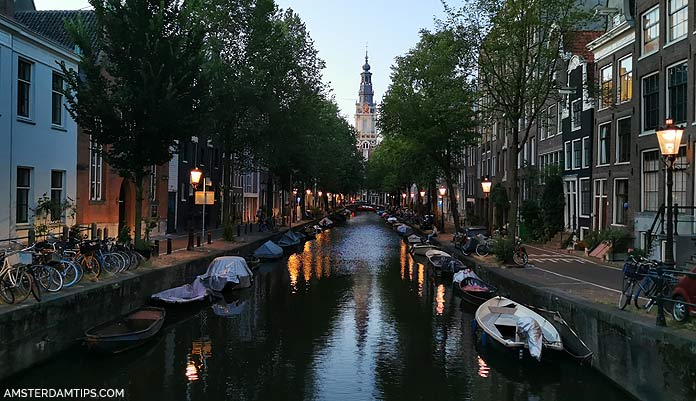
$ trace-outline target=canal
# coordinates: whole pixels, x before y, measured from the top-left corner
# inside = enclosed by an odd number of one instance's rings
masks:
[[[181,309],[169,308],[166,325],[156,339],[144,347],[113,357],[88,355],[78,347],[0,384],[0,388],[106,388],[125,389],[128,400],[415,400],[530,401],[633,400],[628,395],[598,374],[569,360],[524,364],[489,347],[483,350],[472,331],[473,310],[465,308],[452,293],[449,281],[434,277],[423,260],[412,260],[403,242],[375,214],[359,214],[342,226],[321,234],[315,241],[305,243],[303,251],[278,263],[260,265],[253,288],[232,294],[214,304]]]

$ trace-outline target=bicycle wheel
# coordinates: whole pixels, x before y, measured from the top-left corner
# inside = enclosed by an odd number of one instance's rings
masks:
[[[636,291],[634,297],[634,304],[636,308],[641,309],[646,309],[650,307],[653,303],[652,298],[656,289],[656,283],[652,278],[648,276],[639,283]]]
[[[624,310],[630,302],[632,298],[635,282],[635,280],[631,278],[628,278],[624,276],[621,293],[619,299],[618,306],[620,310]]]
[[[519,266],[525,266],[528,262],[528,256],[526,252],[527,251],[519,250],[515,250],[513,254],[513,262]]]
[[[476,245],[476,254],[479,256],[484,257],[488,255],[490,251],[488,245],[483,243]]]
[[[117,257],[113,254],[104,254],[102,260],[101,258],[103,270],[112,275],[113,275],[120,271],[121,266]]]
[[[0,298],[7,304],[13,304],[15,300],[14,294],[12,292],[10,283],[6,279],[6,275],[2,276],[4,277],[0,277]]]
[[[36,265],[32,267],[34,279],[43,289],[49,292],[56,292],[63,288],[63,277],[59,271],[52,266],[42,265]]]
[[[33,275],[34,274],[30,274],[31,280],[31,293],[34,298],[37,302],[41,302],[41,290],[38,281]]]
[[[15,302],[20,303],[26,300],[31,294],[33,284],[33,280],[28,272],[22,270],[18,270],[14,273],[15,275],[15,283],[16,283],[13,287],[13,291],[15,294]]]
[[[98,279],[101,274],[102,267],[98,260],[94,256],[88,255],[84,255],[80,262],[80,264],[85,275],[87,275],[90,280],[94,280]]]

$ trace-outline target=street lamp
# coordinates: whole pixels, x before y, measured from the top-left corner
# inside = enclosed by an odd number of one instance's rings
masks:
[[[292,228],[292,224],[294,217],[295,219],[296,211],[296,202],[297,196],[296,198],[297,193],[297,189],[293,187],[292,194],[293,194],[292,199],[290,203],[291,211],[290,221],[289,228]]]
[[[439,192],[441,199],[441,232],[445,234],[444,217],[444,198],[446,194],[447,190],[447,189],[444,185],[439,188]]]
[[[323,209],[323,201],[322,197],[323,193],[320,189],[317,193],[318,197],[317,201],[319,204],[319,209]]]
[[[667,219],[666,229],[667,233],[665,254],[663,258],[664,265],[671,269],[675,265],[674,256],[674,249],[673,206],[673,174],[675,161],[678,154],[684,129],[674,125],[672,118],[665,121],[665,127],[658,129],[656,133],[662,155],[665,159],[667,170],[666,184],[667,190],[667,198],[666,202],[667,212],[666,221]],[[659,326],[666,326],[662,295],[660,293],[657,303],[658,308],[656,324]],[[664,272],[659,267],[658,272],[658,283],[661,287]]]
[[[487,178],[489,177],[484,177],[484,179],[481,183],[482,190],[484,194],[486,205],[487,210],[486,211],[486,219],[488,227],[489,233],[491,232],[490,225],[489,216],[490,202],[489,198],[491,187],[491,181]]]
[[[407,193],[402,193],[402,207],[405,206],[406,201],[405,200],[407,195],[405,194]]]
[[[195,201],[195,192],[200,182],[202,175],[202,171],[197,167],[196,167],[190,171],[190,183],[193,188],[193,197],[190,197],[189,201],[189,212],[188,237],[187,250],[193,249],[194,240],[193,227],[193,209]]]

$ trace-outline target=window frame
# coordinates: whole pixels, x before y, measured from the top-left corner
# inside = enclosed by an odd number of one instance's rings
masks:
[[[613,64],[609,64],[600,68],[599,73],[600,83],[600,87],[599,106],[598,110],[603,110],[613,106],[613,101],[614,97],[613,93]],[[607,81],[604,76],[606,71],[610,72]],[[607,90],[604,85],[608,86],[609,93],[605,93]]]
[[[582,160],[583,156],[582,147],[582,142],[580,138],[571,141],[572,145],[571,144],[572,156],[572,170],[578,170],[582,168]],[[576,151],[579,151],[579,157],[576,158]],[[576,145],[577,142],[577,147]]]
[[[641,181],[640,195],[641,203],[641,212],[656,212],[659,208],[659,191],[660,181],[659,183],[660,170],[661,170],[659,161],[661,156],[659,148],[649,148],[641,151],[640,167],[641,167],[640,173]],[[657,189],[650,192],[655,192],[657,196],[657,202],[655,206],[655,210],[650,209],[646,209],[645,188],[645,153],[656,152],[658,159],[657,166],[657,170],[651,170],[651,172],[655,172],[657,179]]]
[[[660,104],[659,99],[660,95],[659,84],[659,77],[660,71],[656,71],[641,77],[641,131],[643,135],[648,134],[655,132],[655,128],[646,128],[645,120],[646,116],[646,102],[645,81],[654,77],[656,77],[657,81],[657,87],[655,91],[649,94],[656,96],[657,100],[657,106],[655,109],[658,115],[657,118],[657,123],[656,127],[659,126],[659,116]]]
[[[582,128],[582,98],[578,98],[571,101],[570,108],[570,115],[571,131],[576,131]],[[574,109],[576,103],[580,104],[580,110],[576,113]],[[575,123],[575,119],[577,113],[577,118],[578,124],[576,127]]]
[[[33,120],[34,108],[32,105],[34,84],[33,86],[34,76],[35,64],[27,58],[21,57],[17,57],[17,64],[16,62],[17,69],[15,78],[17,83],[16,98],[15,96],[16,106],[15,111],[18,119],[23,120]],[[28,80],[20,77],[21,70],[20,66],[21,62],[27,65],[29,69],[28,76]],[[24,86],[25,88],[26,100],[22,99],[20,103],[20,88]],[[26,115],[20,113],[20,104],[26,105]]]
[[[589,168],[591,164],[591,158],[592,154],[591,149],[591,136],[586,136],[581,138],[582,142],[582,168]]]
[[[619,125],[621,121],[628,120],[630,123],[631,116],[627,116],[620,118],[616,119],[616,125],[615,129],[616,133],[615,135],[616,139],[615,156],[615,165],[621,165],[630,164],[631,155],[630,151],[631,143],[631,126],[629,123],[628,136],[628,160],[620,160],[620,154],[621,156],[620,147],[620,134]]]
[[[680,41],[688,36],[689,26],[688,28],[689,13],[688,11],[689,1],[685,1],[684,5],[676,10],[677,11],[672,10],[672,4],[673,0],[666,0],[667,10],[667,43],[669,44]],[[672,16],[683,11],[685,16],[684,20],[678,23],[677,25],[685,25],[684,33],[679,36],[672,37],[674,26],[672,23]]]
[[[578,213],[579,217],[584,218],[589,218],[592,213],[592,202],[593,196],[592,189],[592,185],[590,177],[582,177],[578,179],[578,189],[580,201],[579,204]],[[583,194],[582,187],[583,181],[587,182],[588,186],[588,191],[587,191],[589,199],[589,210],[584,210],[583,203]]]
[[[597,145],[597,162],[596,167],[607,166],[611,165],[611,121],[598,124],[597,137],[598,140]],[[602,162],[602,128],[607,126],[609,131],[607,137],[609,141],[606,151],[607,158],[606,162]]]
[[[688,103],[688,76],[689,72],[688,65],[688,59],[685,59],[667,66],[665,70],[665,108],[666,118],[672,118],[677,125],[687,123]],[[684,85],[684,100],[683,104],[684,114],[684,119],[680,121],[677,121],[672,114],[671,106],[672,106],[670,90],[673,88],[670,81],[670,70],[674,69],[681,66],[685,66],[686,70],[685,74],[686,80],[680,85]]]
[[[628,220],[626,215],[626,211],[623,212],[623,216],[625,221],[622,223],[617,222],[618,208],[621,207],[623,210],[623,203],[620,205],[618,203],[618,192],[617,190],[618,186],[617,184],[619,181],[626,182],[626,190],[625,194],[626,203],[628,203],[629,190],[628,188],[629,182],[629,178],[615,178],[613,185],[613,200],[612,221],[612,225],[617,226],[624,226],[628,225]]]
[[[565,159],[564,160],[564,170],[568,171],[572,169],[572,141],[565,141],[564,144],[564,149],[563,147]]]
[[[51,126],[63,128],[65,124],[64,111],[64,96],[65,80],[64,76],[53,70],[51,77]],[[56,90],[56,78],[60,80],[60,90]],[[58,117],[58,121],[55,120],[56,114]]]
[[[103,160],[102,147],[92,140],[90,135],[89,147],[90,149],[89,182],[89,197],[90,201],[103,201]]]
[[[659,51],[660,47],[660,16],[659,3],[653,7],[647,10],[641,14],[640,19],[640,23],[641,29],[640,33],[641,55],[643,57],[653,54]],[[653,26],[657,25],[657,36],[652,39],[657,41],[657,43],[654,50],[646,52],[645,47],[646,44],[645,39],[645,35],[646,31],[653,27]],[[656,12],[655,14],[657,17],[655,21],[652,25],[648,26],[644,25],[644,20],[647,15],[652,13]]]
[[[51,170],[50,185],[50,198],[52,203],[58,201],[58,204],[53,204],[56,208],[50,212],[52,222],[57,222],[65,220],[65,215],[62,210],[61,206],[65,199],[65,186],[66,172],[63,170]],[[59,186],[54,185],[54,174],[59,174],[60,180]],[[59,215],[57,219],[54,215],[56,211]],[[60,196],[54,196],[56,192]]]
[[[15,187],[16,191],[14,219],[17,226],[29,225],[31,220],[29,214],[31,204],[32,196],[33,167],[17,166],[15,170]],[[20,222],[19,215],[20,207],[19,200],[20,196],[19,195],[20,191],[26,191],[26,204],[22,204],[26,218],[26,219]],[[29,184],[20,186],[19,174],[20,170],[26,170]]]
[[[618,77],[617,88],[617,103],[620,104],[626,103],[631,101],[633,97],[633,55],[632,53],[620,59],[617,62],[617,73]],[[623,91],[621,90],[624,76],[630,76],[630,81],[627,86],[629,95],[624,101],[622,98]],[[621,66],[624,61],[630,61],[631,65],[631,69],[622,75],[621,70]]]

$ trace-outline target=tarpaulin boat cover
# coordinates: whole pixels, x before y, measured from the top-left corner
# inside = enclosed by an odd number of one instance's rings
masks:
[[[411,234],[413,235],[408,236],[407,241],[412,244],[415,243],[420,243],[422,242],[422,238],[419,236],[415,234]]]
[[[210,264],[207,271],[204,275],[198,276],[207,287],[215,291],[221,291],[228,283],[237,284],[243,284],[243,286],[250,286],[253,275],[244,258],[237,256],[216,257]]]
[[[518,317],[516,331],[520,338],[526,339],[526,340],[530,355],[540,361],[543,344],[543,335],[542,330],[538,322],[531,317],[528,316]]]
[[[327,217],[326,217],[321,220],[320,220],[318,224],[321,226],[328,226],[334,224],[334,222],[330,219]]]
[[[252,255],[259,258],[274,259],[279,258],[283,256],[283,251],[281,247],[269,240],[256,250]]]
[[[458,283],[462,282],[464,279],[469,278],[473,278],[479,280],[481,279],[472,271],[473,270],[467,268],[454,273],[453,278],[453,282]]]
[[[396,222],[397,221],[399,220],[397,218],[392,216],[387,218],[387,222],[392,223]]]
[[[301,241],[299,238],[290,231],[287,231],[278,242],[278,245],[283,246],[291,246],[298,245]]]
[[[246,306],[246,301],[238,300],[233,301],[230,303],[226,303],[224,299],[219,302],[211,306],[215,315],[223,317],[229,317],[238,315],[242,313]]]
[[[410,227],[406,225],[402,225],[397,227],[397,231],[402,234],[407,232],[407,231]]]
[[[155,294],[150,297],[154,300],[166,303],[172,303],[177,304],[193,302],[205,299],[208,295],[209,291],[205,286],[200,278],[196,278],[194,282],[190,284],[186,284],[182,286],[169,289]]]

